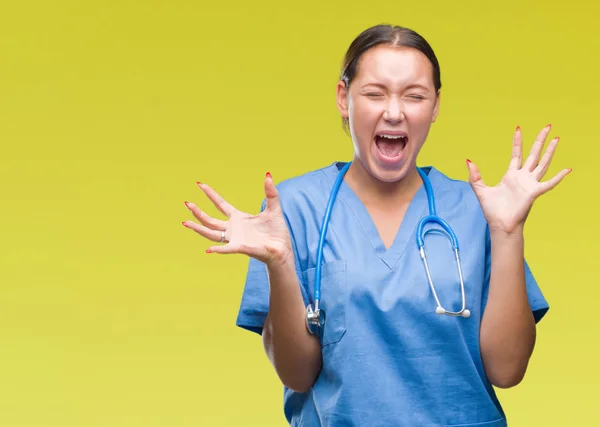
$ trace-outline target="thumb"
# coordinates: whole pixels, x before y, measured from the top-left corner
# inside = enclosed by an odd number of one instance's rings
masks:
[[[469,173],[469,182],[473,189],[476,193],[480,190],[486,187],[486,185],[483,180],[480,172],[478,168],[474,163],[467,159],[467,166]]]
[[[266,208],[269,210],[276,210],[280,208],[279,195],[272,178],[271,173],[267,172],[264,182],[264,187],[266,199]]]

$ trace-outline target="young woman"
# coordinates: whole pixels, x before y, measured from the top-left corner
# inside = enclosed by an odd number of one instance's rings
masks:
[[[536,324],[549,308],[524,258],[524,223],[535,199],[558,184],[570,170],[564,170],[548,181],[542,181],[559,139],[554,137],[541,155],[551,127],[542,128],[527,158],[522,158],[522,139],[519,127],[515,131],[509,168],[497,187],[486,186],[476,165],[467,160],[469,183],[453,180],[434,167],[417,168],[418,155],[439,112],[441,83],[439,65],[431,46],[418,34],[406,28],[381,25],[367,29],[353,41],[347,52],[337,90],[337,105],[355,147],[352,163],[338,162],[277,184],[268,173],[263,184],[266,197],[261,214],[253,215],[237,210],[205,183],[199,186],[227,218],[222,220],[209,217],[194,204],[186,203],[198,222],[187,221],[183,224],[216,244],[206,251],[221,254],[241,253],[251,257],[237,325],[262,335],[266,352],[285,388],[284,414],[292,426],[506,426],[506,417],[492,387],[513,387],[522,380],[535,344]]]

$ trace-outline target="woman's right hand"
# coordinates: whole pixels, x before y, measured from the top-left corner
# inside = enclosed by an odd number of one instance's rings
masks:
[[[222,214],[226,216],[227,220],[213,218],[198,208],[195,204],[187,202],[185,204],[200,224],[193,221],[184,221],[183,225],[193,230],[207,239],[225,245],[214,245],[208,248],[207,253],[234,254],[245,254],[258,260],[268,265],[287,261],[292,252],[290,235],[282,211],[277,190],[270,174],[268,172],[264,181],[264,188],[266,199],[266,207],[259,215],[252,215],[238,210],[231,205],[207,184],[197,184]],[[223,231],[225,238],[222,242]]]

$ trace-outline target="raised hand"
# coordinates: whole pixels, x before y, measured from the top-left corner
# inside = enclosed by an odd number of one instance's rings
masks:
[[[210,241],[225,244],[209,246],[207,253],[231,254],[235,253],[247,255],[267,264],[284,260],[292,253],[290,234],[283,216],[277,190],[269,172],[264,179],[264,188],[266,199],[266,207],[259,215],[253,215],[237,210],[207,184],[198,184],[206,195],[227,219],[223,220],[213,218],[204,212],[193,203],[185,202],[188,208],[199,222],[185,221],[183,225],[193,230]]]
[[[522,135],[519,127],[516,131],[513,140],[512,157],[507,171],[498,185],[490,187],[485,184],[476,165],[468,160],[469,181],[481,205],[484,214],[491,229],[511,233],[523,226],[536,198],[556,187],[572,169],[563,169],[548,181],[541,181],[548,169],[559,141],[558,137],[553,138],[542,157],[543,147],[552,126],[548,125],[540,131],[525,162],[522,165]]]

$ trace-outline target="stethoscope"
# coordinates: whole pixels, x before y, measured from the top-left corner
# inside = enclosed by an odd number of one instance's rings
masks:
[[[422,179],[426,191],[429,210],[429,215],[419,221],[416,232],[417,245],[423,262],[430,287],[437,304],[436,313],[469,318],[470,312],[466,307],[466,298],[462,270],[460,262],[458,240],[453,230],[444,220],[437,216],[431,183],[427,175],[421,168],[416,168]],[[462,302],[462,307],[460,311],[447,311],[441,304],[432,280],[424,248],[424,238],[427,233],[435,230],[444,232],[451,242],[455,254],[460,282]],[[339,172],[332,189],[323,219],[317,251],[314,286],[314,309],[311,303],[306,307],[306,323],[310,334],[317,334],[324,325],[326,320],[325,311],[319,307],[321,288],[321,272],[323,257],[323,249],[333,206],[344,177],[352,162],[348,162]],[[427,223],[438,223],[444,230],[432,229],[422,232]]]

